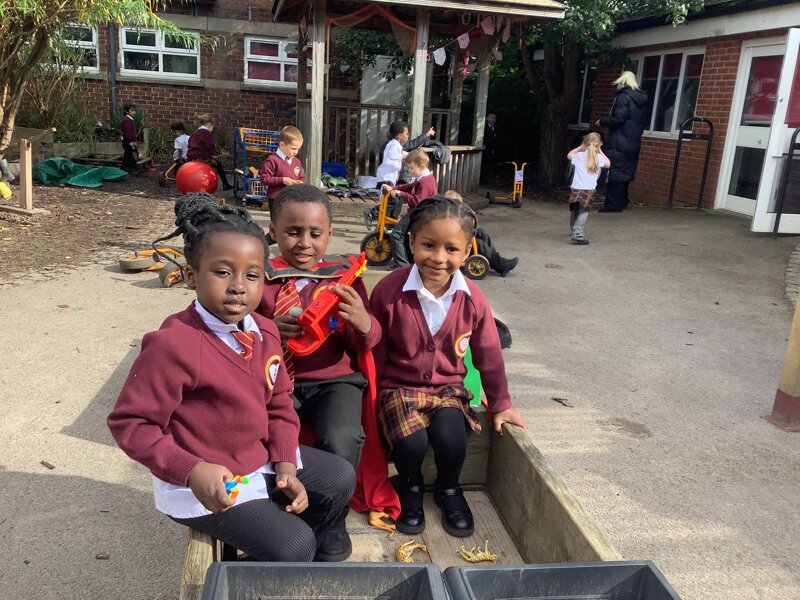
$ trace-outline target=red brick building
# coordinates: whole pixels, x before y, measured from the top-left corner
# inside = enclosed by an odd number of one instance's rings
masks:
[[[297,87],[297,26],[271,22],[272,0],[196,0],[188,5],[174,4],[164,16],[184,30],[204,37],[213,35],[217,40],[216,48],[201,42],[190,48],[180,46],[154,31],[137,32],[114,24],[96,29],[76,28],[71,32],[72,43],[85,49],[86,75],[89,82],[89,104],[99,119],[108,117],[112,107],[132,101],[145,111],[148,127],[167,130],[172,122],[183,121],[190,133],[196,125],[194,115],[207,111],[215,116],[217,129],[229,139],[232,128],[240,126],[273,129],[295,122]],[[340,81],[341,77],[329,83],[332,97],[355,96],[355,92],[337,88],[353,88],[352,82]]]
[[[684,120],[691,116],[705,117],[714,124],[714,135],[702,206],[724,209],[752,216],[754,231],[771,231],[774,221],[775,200],[792,133],[800,123],[794,113],[800,112],[800,89],[792,95],[792,85],[800,86],[800,75],[795,79],[800,29],[800,3],[784,0],[753,0],[743,3],[726,0],[707,0],[705,10],[678,27],[666,26],[662,17],[629,22],[620,27],[614,43],[626,50],[628,66],[636,75],[642,89],[649,94],[649,110],[637,174],[629,189],[632,201],[648,204],[667,204],[679,131]],[[610,84],[620,74],[620,66],[599,65],[586,71],[583,102],[577,119],[583,128],[610,111],[616,89]],[[706,149],[705,141],[683,141],[674,198],[674,205],[697,205]],[[800,232],[800,196],[791,185],[780,231]],[[706,133],[706,125],[695,124],[695,133]]]

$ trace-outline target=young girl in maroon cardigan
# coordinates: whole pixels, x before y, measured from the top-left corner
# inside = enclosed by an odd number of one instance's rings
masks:
[[[422,462],[429,443],[433,447],[437,469],[434,500],[441,509],[443,528],[453,536],[464,537],[473,534],[473,517],[458,483],[466,452],[467,428],[480,433],[480,425],[469,405],[472,395],[463,385],[466,369],[463,358],[470,347],[474,363],[481,374],[495,430],[500,432],[503,422],[528,428],[522,415],[512,407],[498,334],[488,302],[478,286],[464,277],[459,270],[467,256],[469,244],[477,225],[474,213],[464,204],[443,196],[434,196],[422,201],[410,214],[408,245],[415,265],[391,273],[376,285],[371,296],[372,309],[383,330],[383,337],[374,354],[378,370],[378,420],[400,478],[401,513],[396,522],[398,530],[409,535],[424,531]]]
[[[227,179],[225,171],[221,161],[214,156],[215,152],[215,145],[213,133],[214,129],[214,121],[211,115],[204,113],[197,116],[200,125],[196,131],[189,137],[187,153],[187,160],[204,162],[214,167],[217,173],[225,191],[233,189]]]
[[[184,233],[187,286],[197,292],[197,299],[186,309],[167,318],[159,330],[146,335],[107,424],[121,449],[151,471],[156,508],[177,522],[205,532],[261,561],[311,561],[329,526],[343,515],[355,485],[354,469],[345,461],[334,455],[298,445],[299,422],[289,395],[291,383],[286,371],[278,331],[271,321],[252,313],[262,298],[266,247],[263,231],[243,209],[217,206],[214,198],[206,194],[189,194],[175,204],[177,231],[163,239]],[[225,486],[236,475],[246,476],[249,482],[237,484],[238,496],[230,497]]]

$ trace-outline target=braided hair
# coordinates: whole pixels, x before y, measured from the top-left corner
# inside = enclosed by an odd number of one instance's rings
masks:
[[[242,208],[229,206],[219,206],[215,197],[205,192],[196,192],[187,194],[178,199],[174,208],[176,216],[175,224],[176,228],[173,232],[154,241],[152,246],[157,252],[156,243],[184,234],[184,254],[189,265],[196,269],[199,267],[200,257],[208,247],[210,238],[214,233],[225,232],[233,232],[253,236],[263,244],[265,258],[270,255],[263,228],[253,221],[249,212]],[[162,257],[175,263],[170,256],[158,253]]]
[[[330,201],[327,195],[315,186],[308,184],[296,184],[284,188],[276,195],[271,208],[271,220],[273,224],[277,223],[283,208],[286,204],[295,202],[316,203],[323,205],[326,210],[330,224],[332,221],[332,211]]]
[[[423,227],[435,219],[444,218],[452,218],[457,220],[468,241],[472,239],[477,229],[477,216],[467,204],[444,195],[435,195],[421,201],[409,214],[409,222],[406,235],[403,241],[406,251],[409,256],[413,255],[410,246],[410,237],[414,235]]]

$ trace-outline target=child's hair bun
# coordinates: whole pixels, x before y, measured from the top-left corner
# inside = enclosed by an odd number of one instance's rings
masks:
[[[175,225],[179,227],[192,215],[200,210],[203,206],[212,205],[217,205],[217,199],[211,194],[204,192],[191,192],[179,198],[176,202],[174,207],[174,211],[176,215]]]

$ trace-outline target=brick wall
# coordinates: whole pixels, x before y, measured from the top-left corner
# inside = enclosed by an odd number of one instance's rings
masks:
[[[224,132],[226,140],[232,139],[233,129],[240,126],[270,129],[278,129],[295,121],[296,105],[296,90],[277,90],[260,89],[244,85],[244,46],[245,34],[240,31],[226,32],[201,30],[200,34],[219,36],[224,40],[214,49],[203,44],[200,55],[200,81],[175,84],[163,80],[151,81],[141,78],[117,75],[117,106],[131,100],[146,112],[147,127],[167,130],[172,122],[183,121],[190,133],[196,126],[194,115],[207,111],[216,117],[216,132]],[[187,17],[212,17],[220,19],[232,19],[233,29],[261,29],[258,24],[271,22],[272,0],[252,0],[248,3],[237,0],[219,0],[212,6],[191,6],[175,4],[170,7],[170,14],[181,15],[184,23]],[[98,33],[98,47],[100,75],[88,79],[87,102],[98,119],[108,119],[111,103],[111,90],[109,72],[109,27],[100,27]],[[355,78],[338,74],[329,83],[329,89],[353,89]],[[184,28],[198,30],[198,28],[181,24]],[[118,37],[115,44],[119,55]],[[204,18],[198,23],[207,23]]]
[[[705,55],[695,114],[711,120],[715,129],[703,201],[704,207],[713,207],[719,180],[722,156],[727,134],[742,45],[743,40],[772,37],[786,34],[786,29],[776,30],[628,49],[630,54],[705,46]],[[677,140],[652,137],[645,135],[636,176],[630,187],[630,197],[633,202],[659,205],[667,202],[676,148]],[[676,206],[697,204],[706,146],[705,141],[683,141],[680,162],[673,201]],[[592,122],[608,113],[613,102],[615,90],[610,84],[620,74],[619,66],[602,65],[598,68],[592,112]],[[705,125],[697,125],[695,132],[706,132]]]

